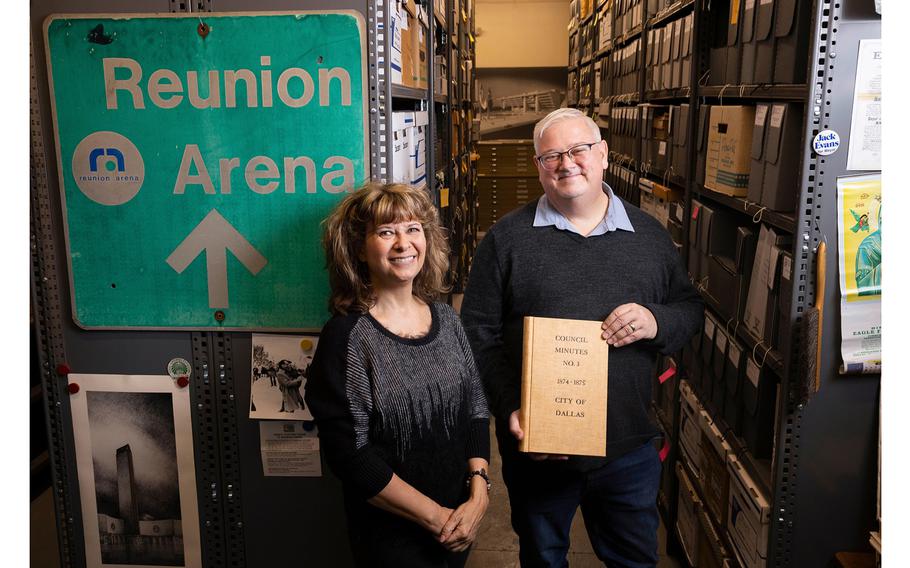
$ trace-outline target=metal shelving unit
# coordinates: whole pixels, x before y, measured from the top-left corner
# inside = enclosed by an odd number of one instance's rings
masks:
[[[572,33],[592,38],[595,65],[636,37],[645,39],[644,57],[653,46],[647,45],[648,31],[693,13],[693,62],[688,87],[657,90],[646,89],[642,70],[637,94],[605,92],[590,102],[575,94],[579,109],[590,103],[609,141],[609,116],[598,115],[598,109],[639,103],[689,104],[686,173],[665,178],[643,170],[640,140],[634,157],[611,152],[610,163],[630,166],[639,175],[686,191],[683,219],[690,218],[692,198],[738,216],[742,225],[767,226],[791,237],[795,280],[788,314],[782,314],[793,330],[793,342],[777,350],[753,336],[743,325],[727,325],[727,332],[771,372],[780,392],[775,405],[772,459],[754,459],[744,441],[729,428],[723,415],[712,416],[741,463],[771,504],[768,532],[767,566],[825,566],[838,550],[861,550],[868,546],[869,529],[875,518],[875,461],[879,376],[873,375],[842,377],[836,373],[839,356],[839,292],[836,284],[827,286],[822,346],[822,390],[806,405],[799,403],[797,395],[800,350],[806,348],[798,332],[805,309],[814,303],[814,252],[819,241],[828,240],[828,282],[837,282],[836,223],[836,178],[846,174],[846,151],[825,157],[814,154],[810,142],[819,131],[830,128],[841,134],[841,151],[846,147],[845,136],[849,134],[855,69],[859,40],[880,37],[880,17],[874,13],[872,4],[854,0],[812,0],[811,7],[810,43],[805,58],[809,79],[806,84],[756,84],[704,86],[703,76],[709,65],[709,36],[729,5],[726,1],[682,0],[643,16],[644,28],[613,36],[612,44],[598,50],[597,34],[583,34],[584,19]],[[710,190],[695,182],[698,108],[703,104],[746,105],[761,101],[799,103],[804,110],[800,145],[802,153],[798,179],[788,180],[800,196],[795,212],[772,211],[743,197],[733,197]],[[661,513],[668,525],[676,523],[676,483],[672,482],[673,494],[661,496]],[[675,442],[679,427],[658,406],[654,408],[660,424]],[[702,288],[708,310],[716,314],[722,311],[717,301]],[[726,527],[719,527],[726,548],[732,550]],[[679,452],[671,451],[668,463],[671,468]],[[681,249],[684,256],[688,255],[688,236]],[[681,364],[678,371],[684,378],[687,371]],[[597,11],[608,5],[599,1]],[[645,2],[649,7],[663,2]]]

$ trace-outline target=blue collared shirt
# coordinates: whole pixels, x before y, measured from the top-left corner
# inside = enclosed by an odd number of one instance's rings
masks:
[[[586,235],[582,235],[578,229],[574,227],[570,221],[549,203],[546,195],[542,195],[538,201],[533,226],[540,227],[554,225],[557,229],[570,231],[583,236],[590,237],[601,235],[618,229],[633,232],[634,230],[621,200],[615,197],[611,187],[606,183],[602,181],[603,191],[609,196],[609,204],[606,215],[594,229]]]

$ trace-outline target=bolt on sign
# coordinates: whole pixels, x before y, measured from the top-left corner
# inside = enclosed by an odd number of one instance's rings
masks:
[[[196,15],[138,14],[110,16],[51,15],[44,24],[74,318],[84,328],[309,330],[319,328],[327,318],[328,283],[320,241],[321,221],[345,194],[364,182],[369,174],[365,24],[361,14],[351,11],[248,14],[233,13]]]

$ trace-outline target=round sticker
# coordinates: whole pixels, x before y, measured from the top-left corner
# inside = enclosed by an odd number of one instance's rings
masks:
[[[813,149],[817,155],[826,156],[832,154],[839,148],[840,142],[839,135],[833,130],[825,130],[818,133],[813,140]]]
[[[169,376],[174,379],[178,379],[180,377],[184,377],[189,378],[192,370],[188,360],[181,358],[174,358],[168,363],[167,368]]]
[[[115,206],[126,203],[136,196],[143,184],[145,172],[143,159],[139,151],[132,141],[118,133],[110,131],[99,131],[88,135],[79,142],[72,156],[72,174],[77,186],[87,198],[102,205]]]
[[[310,339],[302,339],[300,342],[300,346],[303,351],[309,351],[314,348],[313,347],[313,341]]]

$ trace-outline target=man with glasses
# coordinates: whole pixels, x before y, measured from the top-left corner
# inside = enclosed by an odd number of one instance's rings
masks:
[[[547,115],[534,129],[535,160],[544,194],[539,200],[509,213],[493,226],[476,249],[461,313],[494,413],[504,481],[509,491],[513,527],[519,537],[521,566],[566,566],[571,521],[579,505],[596,555],[608,566],[656,566],[658,515],[656,503],[661,467],[655,444],[659,431],[650,417],[651,383],[657,353],[675,353],[702,327],[704,303],[689,281],[686,270],[664,226],[617,196],[601,178],[608,163],[608,148],[595,122],[576,109],[561,108]],[[610,346],[606,458],[518,453],[518,442],[523,436],[519,421],[523,320],[524,315],[602,321],[603,338]]]

